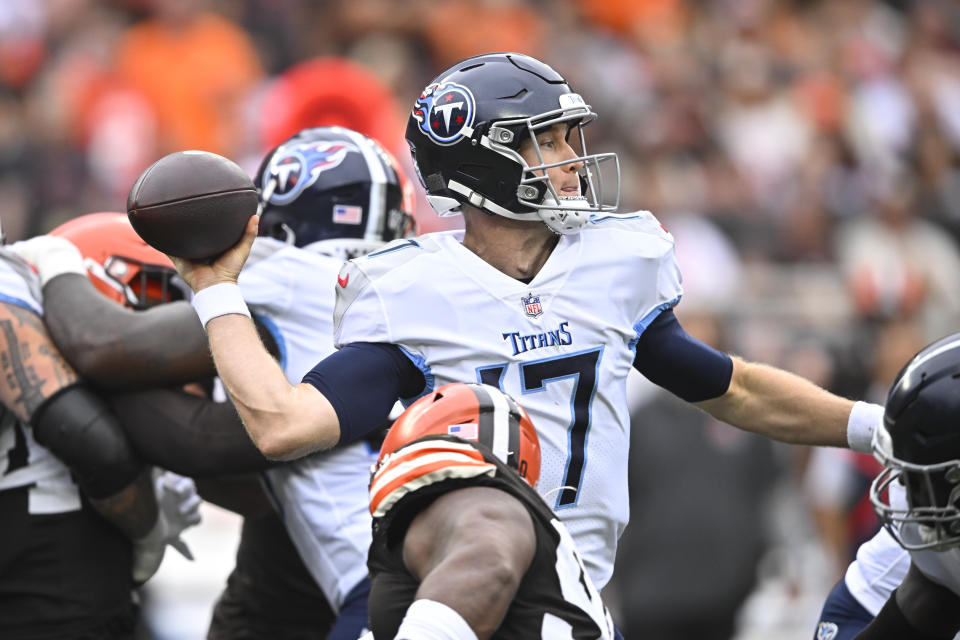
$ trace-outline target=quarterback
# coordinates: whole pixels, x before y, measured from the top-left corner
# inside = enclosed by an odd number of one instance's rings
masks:
[[[429,202],[440,215],[462,214],[466,229],[399,240],[345,265],[336,279],[335,344],[340,349],[317,364],[299,384],[291,384],[260,344],[236,280],[258,229],[253,217],[241,242],[211,265],[173,259],[184,279],[197,293],[193,303],[205,326],[217,368],[254,442],[269,458],[288,459],[354,440],[381,423],[398,397],[408,402],[450,382],[483,382],[520,399],[538,428],[543,455],[540,489],[573,537],[596,587],[603,588],[610,576],[618,537],[627,521],[628,413],[624,387],[630,367],[721,420],[787,442],[869,449],[870,436],[883,408],[840,398],[793,374],[728,356],[693,339],[683,331],[672,311],[683,294],[671,236],[649,212],[617,213],[619,187],[615,154],[587,154],[584,129],[597,115],[554,69],[522,54],[498,53],[468,58],[440,74],[415,100],[405,133]]]

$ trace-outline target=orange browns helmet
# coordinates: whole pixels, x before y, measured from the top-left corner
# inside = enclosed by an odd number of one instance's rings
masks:
[[[428,435],[449,435],[483,444],[501,461],[514,470],[532,486],[536,486],[540,471],[540,445],[534,426],[526,411],[510,397],[494,387],[481,384],[452,383],[441,387],[416,401],[394,422],[383,443],[370,487],[371,511],[376,518],[384,515],[391,506],[408,493],[430,483],[451,478],[467,478],[482,475],[494,475],[496,467],[485,460],[479,450],[470,444],[447,440],[416,441]]]
[[[146,244],[134,231],[125,213],[113,212],[102,212],[82,215],[63,224],[50,231],[50,235],[64,237],[77,247],[84,259],[88,275],[97,289],[111,300],[134,309],[142,309],[163,303],[186,298],[187,289],[185,283],[180,282],[173,264],[167,256]]]

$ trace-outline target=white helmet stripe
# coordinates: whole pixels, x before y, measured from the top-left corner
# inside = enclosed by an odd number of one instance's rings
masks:
[[[491,429],[492,433],[490,438],[481,437],[481,442],[489,446],[494,455],[500,460],[507,464],[509,458],[510,430],[510,407],[504,394],[490,391],[483,385],[471,385],[477,397],[480,419],[480,425],[482,431],[486,420],[492,420]],[[491,406],[493,411],[488,411]]]
[[[498,458],[506,463],[509,459],[510,412],[510,408],[504,395],[499,393],[491,393],[490,396],[495,408],[494,415],[494,437],[492,451]]]
[[[387,177],[384,164],[371,139],[349,129],[341,129],[341,132],[351,139],[359,148],[366,162],[371,180],[367,217],[364,239],[368,241],[381,240],[380,232],[386,221],[382,219],[386,214]]]

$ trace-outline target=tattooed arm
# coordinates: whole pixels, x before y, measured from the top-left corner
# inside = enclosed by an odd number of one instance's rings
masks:
[[[53,344],[40,317],[32,311],[12,303],[0,303],[0,369],[2,376],[0,383],[0,401],[21,420],[28,423],[38,408],[47,400],[60,391],[78,383],[79,377]]]
[[[127,390],[181,384],[216,375],[205,334],[193,309],[187,302],[175,302],[136,312],[123,308],[99,293],[84,274],[64,274],[50,280],[44,287],[44,320],[55,343],[69,362],[87,379],[101,387],[113,390]]]
[[[98,511],[132,539],[141,538],[149,532],[157,518],[157,506],[149,473],[131,447],[119,424],[96,395],[84,387],[77,374],[64,359],[51,340],[41,319],[34,311],[9,302],[1,302],[0,310],[0,402],[22,422],[31,425],[36,441],[49,449],[71,468],[79,484]]]

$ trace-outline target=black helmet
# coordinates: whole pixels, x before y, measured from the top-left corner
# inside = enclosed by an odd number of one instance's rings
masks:
[[[883,424],[874,434],[874,454],[886,467],[871,487],[871,499],[879,516],[893,536],[907,549],[944,548],[960,544],[960,333],[936,341],[919,352],[901,371],[890,388],[885,407]],[[900,484],[906,488],[906,503],[895,498]]]
[[[264,159],[257,173],[256,182],[261,191],[261,215],[258,235],[273,237],[300,247],[322,242],[327,250],[347,258],[366,253],[393,239],[407,235],[414,228],[411,214],[413,195],[412,188],[393,156],[372,138],[346,128],[331,126],[304,129],[278,146]]]
[[[596,118],[596,114],[553,68],[529,56],[514,53],[492,53],[469,58],[444,71],[426,87],[415,102],[405,132],[421,182],[434,209],[441,216],[459,212],[461,204],[469,204],[490,213],[520,220],[541,220],[558,233],[578,232],[594,213],[614,214],[619,203],[619,164],[615,153],[587,155],[582,127]],[[559,123],[565,123],[578,134],[571,143],[579,146],[578,157],[558,163],[544,164],[535,133]],[[581,197],[561,198],[547,179],[545,169],[580,162]],[[541,163],[530,167],[518,153],[522,141],[532,139]]]

